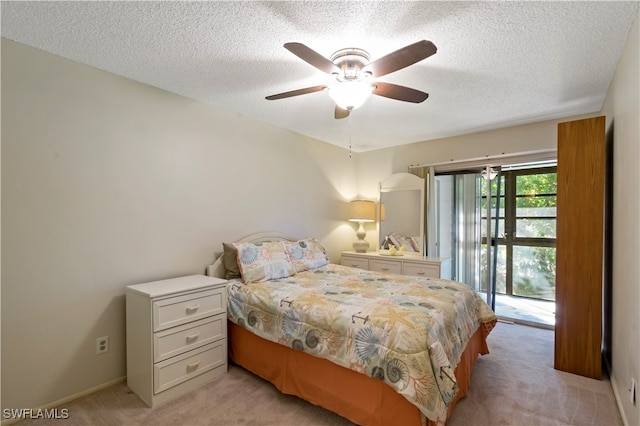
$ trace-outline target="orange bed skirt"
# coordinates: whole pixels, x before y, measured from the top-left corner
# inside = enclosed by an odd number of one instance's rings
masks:
[[[294,395],[336,413],[358,425],[367,426],[422,425],[419,409],[383,382],[332,363],[328,361],[261,338],[228,320],[229,358],[235,363],[274,384],[282,393]],[[489,353],[482,327],[480,327],[471,338],[455,371],[455,375],[459,385],[459,391],[449,407],[447,418],[451,416],[456,402],[467,394],[470,383],[470,376],[478,355]],[[427,419],[427,425],[437,424]]]

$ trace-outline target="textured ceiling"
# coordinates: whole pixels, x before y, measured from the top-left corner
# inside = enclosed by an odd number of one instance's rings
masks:
[[[92,66],[343,147],[351,141],[356,152],[509,126],[600,111],[639,2],[411,2],[407,1],[279,2],[92,2],[1,2],[1,36]],[[367,50],[373,60],[421,39],[431,40],[438,48],[438,53],[416,64],[379,79],[430,93],[429,99],[419,105],[373,96],[347,119],[334,120],[332,102],[325,91],[276,101],[264,100],[267,95],[333,82],[332,77],[317,70],[282,47],[285,42],[300,42],[326,57],[344,47],[358,47]]]

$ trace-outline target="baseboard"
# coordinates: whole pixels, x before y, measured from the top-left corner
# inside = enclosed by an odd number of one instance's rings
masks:
[[[619,412],[623,422],[623,426],[629,426],[628,422],[626,418],[625,414],[618,391],[617,382],[608,363],[606,363],[609,370],[609,379],[613,392]]]
[[[70,402],[85,396],[92,394],[101,390],[117,384],[126,381],[126,376],[123,376],[104,383],[84,390],[47,404],[33,409],[34,411],[41,410],[48,410],[62,406]],[[19,422],[24,419],[16,418],[10,419],[3,419],[0,423],[1,426],[5,426]]]

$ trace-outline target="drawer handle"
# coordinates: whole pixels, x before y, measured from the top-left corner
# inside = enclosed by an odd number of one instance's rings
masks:
[[[199,305],[197,304],[195,305],[194,305],[186,307],[186,313],[188,314],[192,314],[196,312],[199,308]]]
[[[199,332],[197,332],[191,335],[187,336],[186,337],[186,342],[188,343],[192,343],[196,340],[197,340],[199,336]]]
[[[387,271],[390,269],[386,268],[381,268],[382,271]]]
[[[197,369],[200,363],[200,361],[198,360],[191,363],[188,363],[186,367],[187,367],[187,371],[189,372],[194,370]]]
[[[355,264],[351,264],[351,267],[356,267],[359,265]]]
[[[419,276],[425,275],[425,272],[423,272],[419,271],[418,273],[417,271],[417,275],[421,275]]]

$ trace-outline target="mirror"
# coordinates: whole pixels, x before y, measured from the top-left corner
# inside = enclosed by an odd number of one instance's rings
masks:
[[[404,241],[406,251],[420,254],[424,253],[424,179],[409,173],[398,173],[390,176],[380,183],[379,223],[380,235],[379,249],[381,249],[387,236],[398,235],[408,237]],[[399,240],[392,237],[391,240]]]

